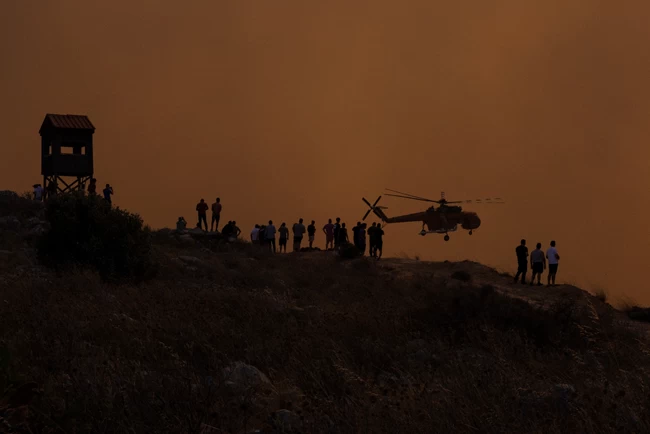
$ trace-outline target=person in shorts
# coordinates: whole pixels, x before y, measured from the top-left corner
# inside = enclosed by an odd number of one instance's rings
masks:
[[[551,240],[550,246],[546,253],[546,257],[548,261],[548,267],[549,271],[547,279],[547,286],[555,286],[555,280],[558,268],[559,262],[560,257],[555,246],[556,246],[556,242]]]
[[[541,277],[546,268],[546,261],[544,253],[541,249],[542,244],[537,242],[536,249],[531,252],[530,257],[530,263],[532,271],[532,275],[530,285],[534,284],[535,277],[537,276],[537,282],[538,286],[541,286]]]
[[[310,249],[313,249],[313,243],[315,239],[315,235],[316,231],[315,222],[316,221],[312,220],[310,225],[308,225],[307,230],[308,234],[309,246]]]
[[[325,233],[326,237],[326,250],[328,250],[333,249],[334,245],[334,226],[331,219],[329,219],[327,224],[323,227],[323,232]]]

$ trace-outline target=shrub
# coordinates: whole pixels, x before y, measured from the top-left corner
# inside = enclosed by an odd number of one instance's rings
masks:
[[[7,216],[13,216],[22,219],[38,216],[42,211],[44,203],[35,201],[25,195],[26,194],[20,195],[10,191],[0,191],[0,217]]]
[[[467,282],[471,281],[471,276],[467,271],[461,270],[459,270],[452,273],[451,278],[454,279],[464,282]]]
[[[352,259],[357,257],[361,255],[361,253],[357,247],[350,243],[346,243],[348,244],[342,244],[339,249],[339,257],[343,259]]]
[[[41,239],[38,246],[39,257],[45,264],[53,267],[81,265],[94,267],[104,280],[119,280],[126,279],[141,280],[153,271],[151,256],[151,234],[149,229],[143,227],[143,222],[139,215],[112,207],[96,196],[85,196],[76,193],[60,195],[47,201],[45,216],[50,225],[50,229]]]

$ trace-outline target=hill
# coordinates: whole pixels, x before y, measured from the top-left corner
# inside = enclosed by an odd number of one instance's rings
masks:
[[[109,283],[94,269],[46,267],[39,262],[35,243],[50,229],[41,205],[5,193],[0,196],[0,386],[5,392],[0,405],[0,432],[43,432],[314,433],[591,432],[650,432],[649,357],[646,324],[631,322],[625,314],[574,286],[532,287],[510,284],[512,278],[475,262],[429,263],[406,259],[388,259],[377,262],[363,258],[344,260],[324,251],[273,256],[246,243],[225,244],[216,239],[180,237],[168,230],[151,233],[151,253],[158,272],[138,283]]]

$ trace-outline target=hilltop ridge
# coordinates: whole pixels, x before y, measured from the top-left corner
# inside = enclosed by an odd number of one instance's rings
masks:
[[[0,430],[21,432],[353,433],[546,432],[649,432],[650,424],[648,395],[650,360],[646,329],[600,299],[573,286],[533,287],[511,284],[512,278],[488,267],[470,261],[433,263],[404,258],[345,260],[326,251],[272,255],[249,244],[182,237],[167,229],[148,234],[156,272],[142,282],[110,283],[89,267],[45,267],[39,262],[36,243],[51,227],[41,205],[0,193],[0,388],[7,389],[0,404]]]

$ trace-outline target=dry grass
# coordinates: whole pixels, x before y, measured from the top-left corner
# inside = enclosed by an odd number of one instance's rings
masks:
[[[340,261],[327,252],[271,256],[246,244],[226,245],[216,243],[183,247],[166,235],[155,236],[155,257],[162,271],[156,279],[141,286],[113,286],[102,282],[95,274],[82,271],[60,276],[15,268],[5,271],[0,284],[0,386],[31,381],[41,389],[26,417],[34,432],[123,433],[143,432],[216,433],[246,433],[255,428],[270,430],[269,414],[285,407],[299,416],[304,433],[379,433],[522,432],[545,433],[576,432],[650,432],[649,354],[646,342],[619,322],[610,306],[597,306],[598,323],[583,318],[574,300],[553,300],[543,309],[499,294],[490,286],[474,286],[470,280],[450,279],[454,264],[440,265],[434,277],[423,262],[422,272],[407,280],[398,280],[388,267],[365,259]],[[269,376],[273,389],[234,397],[223,384],[222,369],[238,360],[253,365]],[[192,255],[202,262],[187,266],[177,256]]]

